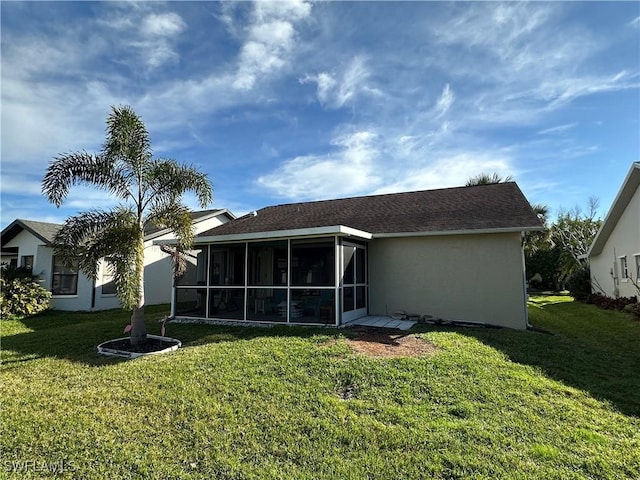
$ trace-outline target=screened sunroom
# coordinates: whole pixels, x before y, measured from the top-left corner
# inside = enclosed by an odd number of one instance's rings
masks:
[[[172,309],[173,316],[184,318],[202,318],[235,321],[297,324],[338,325],[367,314],[367,253],[366,236],[323,235],[319,236],[307,235],[287,238],[254,238],[246,240],[197,244],[189,253],[187,273],[176,279]]]

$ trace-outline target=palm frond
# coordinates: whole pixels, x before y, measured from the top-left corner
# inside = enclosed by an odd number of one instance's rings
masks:
[[[161,228],[167,228],[173,231],[176,239],[176,245],[168,246],[161,246],[162,251],[169,254],[173,263],[174,276],[181,276],[184,272],[186,268],[185,254],[191,247],[193,243],[194,233],[192,218],[187,207],[178,203],[170,205],[152,207],[147,222]]]
[[[112,160],[104,156],[90,154],[81,150],[81,152],[63,154],[56,157],[50,162],[42,182],[42,191],[49,201],[53,203],[58,207],[62,204],[68,193],[70,186],[80,184],[88,184],[110,192],[123,200],[128,194],[128,181],[123,173]]]
[[[139,235],[139,228],[132,210],[121,208],[113,211],[92,210],[67,219],[55,237],[53,246],[55,255],[60,257],[66,265],[77,265],[81,271],[92,278],[96,278],[98,274],[98,262],[101,258],[115,255],[120,256],[131,257],[131,239]]]
[[[107,124],[106,139],[103,149],[103,154],[110,159],[122,161],[129,166],[131,170],[137,174],[142,172],[146,163],[151,159],[152,155],[150,140],[146,127],[138,115],[128,106],[120,106],[118,107],[112,107],[112,111],[107,118]]]
[[[201,207],[204,208],[213,201],[212,186],[207,175],[197,170],[194,166],[181,164],[171,159],[160,159],[150,162],[150,167],[145,177],[146,195],[147,202],[145,206],[152,202],[156,205],[171,205],[180,199],[185,193],[190,192],[195,194]]]
[[[513,177],[510,175],[503,178],[499,174],[494,172],[493,174],[482,173],[468,179],[465,186],[489,185],[491,184],[506,183],[514,181]]]

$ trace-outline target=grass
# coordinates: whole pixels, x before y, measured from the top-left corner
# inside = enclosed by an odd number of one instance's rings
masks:
[[[519,479],[640,478],[640,323],[629,316],[572,302],[569,297],[536,297],[530,301],[530,320],[546,333],[487,329],[423,328],[418,335],[440,347],[435,354],[416,358],[374,359],[350,351],[344,340],[349,331],[311,328],[241,328],[168,324],[168,335],[181,339],[185,347],[170,355],[127,361],[96,356],[95,345],[121,334],[128,314],[118,311],[84,314],[51,312],[29,319],[2,320],[0,456],[0,478],[296,478],[510,478]],[[161,307],[148,308],[148,318],[159,318],[165,313]],[[150,322],[150,334],[161,328]]]

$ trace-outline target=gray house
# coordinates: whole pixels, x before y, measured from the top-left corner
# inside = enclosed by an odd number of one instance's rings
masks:
[[[515,183],[499,184],[412,192],[280,205],[264,208],[197,235],[188,271],[175,285],[172,312],[177,317],[275,323],[341,325],[365,315],[390,315],[397,311],[471,322],[481,322],[519,329],[527,328],[526,296],[522,238],[524,232],[543,229],[541,223]]]

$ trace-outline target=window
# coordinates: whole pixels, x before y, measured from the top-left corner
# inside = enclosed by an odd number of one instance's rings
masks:
[[[112,263],[108,259],[104,259],[102,263],[102,285],[101,289],[102,295],[112,295],[116,294],[116,288],[114,280],[114,272]]]
[[[22,256],[21,259],[21,267],[27,270],[31,273],[33,272],[33,264],[34,258],[33,254],[28,256]]]
[[[208,264],[208,246],[203,246],[201,247],[196,247],[192,250],[186,252],[186,258],[187,266],[186,270],[182,276],[176,279],[176,285],[192,286],[196,286],[206,285]]]
[[[625,280],[629,278],[628,274],[628,270],[627,259],[625,255],[624,257],[620,257],[621,277],[622,280]]]
[[[318,238],[320,239],[300,240],[291,240],[291,286],[333,286],[335,282],[334,278],[335,262],[335,248],[333,238]]]
[[[640,281],[640,254],[636,254],[635,256],[634,254],[635,259],[636,271],[636,280],[637,282]]]
[[[67,268],[59,259],[54,256],[53,259],[51,291],[53,295],[77,295],[78,268]]]

